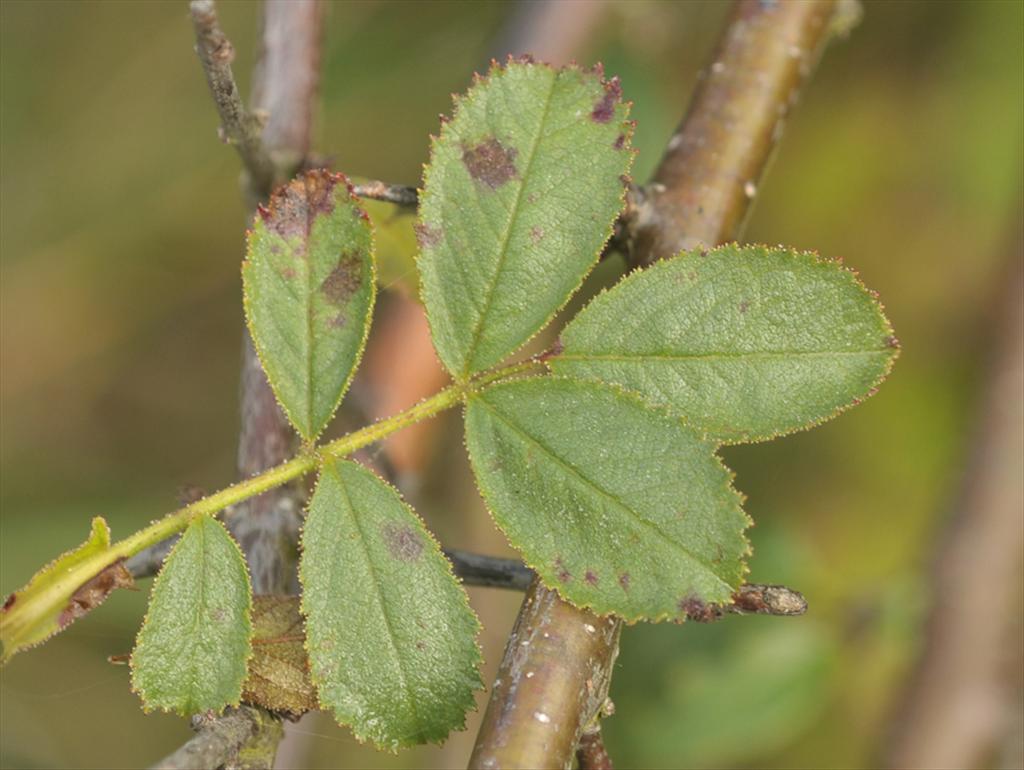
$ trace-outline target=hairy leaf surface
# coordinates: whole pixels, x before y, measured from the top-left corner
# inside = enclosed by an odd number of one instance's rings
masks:
[[[584,71],[574,67],[559,70],[526,61],[511,61],[504,67],[495,67],[459,101],[453,119],[443,125],[426,170],[418,226],[422,290],[435,346],[444,365],[459,379],[496,364],[540,330],[575,291],[596,260],[623,202],[623,180],[632,160],[628,106],[622,103],[618,81],[602,82],[600,71]]]
[[[308,660],[304,644],[305,637],[298,596],[254,596],[253,613],[253,653],[241,700],[277,712],[298,716],[318,708],[316,693],[309,676]]]
[[[748,547],[743,532],[748,523],[727,471],[715,455],[713,445],[698,436],[681,421],[648,407],[636,396],[603,384],[546,377],[507,382],[470,396],[466,417],[466,438],[472,465],[483,495],[498,524],[545,582],[575,604],[630,619],[681,619],[709,603],[727,603],[741,581]]]
[[[221,523],[210,516],[200,515],[194,519],[171,551],[154,583],[148,614],[139,634],[131,659],[133,689],[141,696],[145,710],[158,709],[189,716],[239,703],[251,650],[251,595],[248,571],[240,549]]]
[[[364,467],[349,461],[325,461],[303,530],[300,572],[303,585],[302,602],[311,672],[323,707],[331,710],[340,723],[351,727],[359,740],[369,739],[382,748],[393,751],[412,744],[443,740],[452,729],[461,728],[480,680],[477,668],[480,658],[475,638],[479,626],[465,595],[434,539],[396,491]]]
[[[729,245],[708,251],[686,253],[629,276],[593,300],[563,331],[564,352],[550,362],[556,373],[619,384],[686,417],[690,424],[713,437],[731,443],[762,440],[820,423],[871,394],[890,368],[899,347],[879,304],[851,271],[811,254],[780,248]]]
[[[299,434],[312,441],[330,421],[353,375],[367,337],[375,295],[373,235],[369,220],[350,193],[344,176],[321,170],[309,171],[274,192],[266,209],[261,207],[249,234],[247,258],[243,266],[244,299],[248,324],[267,377],[281,405]]]
[[[4,664],[18,652],[41,643],[102,603],[114,589],[133,586],[133,580],[121,560],[114,561],[101,570],[89,563],[102,560],[110,545],[110,529],[103,518],[97,517],[92,520],[91,532],[85,543],[64,554],[36,573],[26,586],[7,597],[0,612],[0,655]]]

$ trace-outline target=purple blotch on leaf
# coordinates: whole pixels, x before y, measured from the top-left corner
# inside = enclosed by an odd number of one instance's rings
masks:
[[[708,605],[696,597],[691,595],[680,599],[677,605],[678,610],[689,619],[698,622],[710,622],[718,617],[718,609],[713,605]]]
[[[590,117],[594,122],[601,123],[609,123],[614,116],[615,110],[615,105],[621,100],[621,84],[618,77],[613,77],[610,81],[604,84],[605,93],[601,99],[594,107]]]
[[[505,146],[494,137],[489,137],[473,146],[463,145],[462,160],[472,178],[493,190],[498,188],[517,176],[518,172],[514,162],[519,152],[514,148]]]
[[[386,545],[391,556],[398,560],[408,562],[414,561],[419,558],[422,553],[424,545],[421,536],[411,526],[389,522],[382,525],[381,531]]]
[[[327,301],[335,305],[344,305],[361,286],[362,280],[363,265],[357,252],[346,252],[341,255],[337,264],[323,281],[320,288]]]
[[[567,583],[572,579],[572,575],[565,566],[563,561],[560,557],[555,560],[555,567],[558,572],[558,578],[560,582]]]
[[[294,241],[297,255],[304,257],[312,221],[318,216],[330,214],[334,209],[334,188],[340,184],[347,184],[344,176],[321,169],[309,171],[274,191],[269,200],[268,206],[258,206],[258,214],[267,226],[283,238]]]

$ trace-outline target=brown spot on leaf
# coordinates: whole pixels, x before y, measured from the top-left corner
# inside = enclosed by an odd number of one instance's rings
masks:
[[[698,622],[710,622],[718,618],[720,614],[719,610],[716,606],[706,604],[698,598],[691,595],[680,599],[677,605],[679,611],[689,619]]]
[[[423,542],[421,536],[411,526],[388,522],[383,525],[381,529],[386,545],[391,556],[398,560],[408,562],[414,561],[419,558],[423,550]]]
[[[417,242],[421,249],[426,249],[436,246],[441,240],[443,234],[441,228],[436,228],[426,222],[419,222],[414,227]]]
[[[572,575],[565,566],[563,561],[560,557],[555,560],[555,567],[558,572],[558,578],[560,582],[567,583],[572,579]]]
[[[518,172],[514,162],[519,152],[514,148],[505,146],[494,137],[490,137],[473,146],[463,145],[462,160],[472,178],[492,189],[498,188],[517,176]]]
[[[334,209],[334,188],[339,184],[348,186],[344,176],[321,169],[314,169],[306,172],[273,192],[266,207],[260,205],[257,212],[267,227],[282,237],[294,242],[297,255],[305,256],[306,244],[312,224],[317,216],[330,214]]]
[[[357,252],[346,252],[341,255],[335,268],[330,272],[321,285],[320,290],[328,301],[335,305],[344,305],[360,287],[362,282],[363,265]]]
[[[416,648],[419,650],[423,650],[426,648],[426,644],[422,641],[417,641],[416,644]]]
[[[78,618],[83,616],[102,603],[116,588],[134,588],[134,582],[130,573],[124,565],[124,560],[120,559],[107,567],[76,590],[58,618],[58,626],[62,629]]]
[[[294,279],[296,277],[296,273],[294,269],[290,267],[285,267],[281,272],[282,277],[288,280]]]
[[[739,305],[739,313],[744,314],[749,310],[750,302],[747,300],[742,300]]]
[[[596,586],[599,581],[598,575],[594,572],[588,569],[585,574],[585,582],[592,586]]]
[[[328,323],[329,328],[334,329],[343,329],[347,322],[347,319],[344,312],[340,312],[329,320]]]
[[[533,226],[530,231],[530,237],[531,243],[535,245],[540,242],[543,238],[545,234],[544,229],[538,226]]]
[[[621,98],[621,84],[618,77],[614,77],[604,85],[605,93],[601,99],[594,107],[590,117],[594,122],[601,123],[608,123],[614,116],[615,110],[615,106]]]
[[[626,139],[625,134],[620,134],[617,138],[613,144],[613,149],[619,150],[623,149]]]
[[[891,335],[884,338],[884,344],[889,348],[900,348],[900,343],[897,337]]]
[[[17,599],[17,595],[15,593],[11,593],[6,599],[1,610],[5,611],[9,610],[15,603]]]
[[[631,575],[627,572],[622,572],[618,578],[618,582],[624,591],[628,591],[630,587]]]

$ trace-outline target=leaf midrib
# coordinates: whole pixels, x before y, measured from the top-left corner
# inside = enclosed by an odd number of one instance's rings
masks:
[[[553,364],[562,361],[600,361],[623,362],[662,361],[708,361],[738,359],[768,360],[778,358],[822,358],[836,356],[870,356],[887,353],[887,349],[866,349],[850,351],[769,351],[745,352],[722,352],[697,354],[675,353],[664,354],[660,353],[610,354],[564,353],[551,360]]]
[[[655,533],[667,543],[704,569],[731,593],[735,588],[730,585],[713,570],[709,564],[664,532],[658,525],[644,517],[615,495],[584,475],[576,468],[557,455],[552,449],[511,421],[492,404],[488,403],[483,397],[478,397],[477,401],[485,406],[489,412],[499,419],[514,432],[539,448],[559,466],[623,510],[638,522]]]
[[[554,73],[549,89],[544,101],[541,117],[524,168],[519,186],[499,245],[498,263],[486,293],[483,309],[474,326],[473,336],[465,355],[462,376],[467,377],[471,371],[473,363],[487,318],[492,307],[494,294],[508,256],[508,246],[515,221],[518,217],[524,190],[526,186],[541,138],[544,134],[544,130],[558,77],[558,73]]]
[[[306,344],[306,408],[307,430],[310,434],[315,432],[314,422],[313,389],[313,354],[314,342],[313,319],[313,297],[314,259],[311,246],[311,235],[313,224],[313,214],[310,200],[309,179],[308,174],[303,181],[306,209],[305,245],[306,255],[306,272],[307,273],[305,303],[307,335]],[[307,435],[303,438],[312,439],[313,435]]]
[[[203,530],[204,523],[201,518],[195,521],[194,528],[198,545],[198,557],[201,565],[194,590],[197,598],[189,632],[185,636],[187,643],[188,658],[187,663],[188,670],[189,694],[186,702],[183,706],[185,713],[197,712],[199,704],[196,695],[198,676],[195,651],[197,646],[193,643],[200,635],[196,631],[202,632],[206,625],[201,623],[203,610],[206,605],[206,569],[205,548],[206,534]]]

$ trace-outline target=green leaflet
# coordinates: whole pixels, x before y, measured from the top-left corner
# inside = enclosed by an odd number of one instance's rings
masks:
[[[311,672],[323,708],[332,710],[338,722],[351,727],[358,740],[370,739],[381,748],[394,751],[403,746],[444,739],[452,729],[462,728],[466,711],[474,705],[473,691],[481,686],[478,670],[480,655],[474,639],[479,627],[466,596],[433,538],[397,492],[366,469],[348,460],[324,462],[303,530],[300,571],[303,587],[302,602]]]
[[[458,379],[497,364],[541,329],[576,290],[595,262],[623,203],[624,180],[632,160],[627,104],[622,104],[618,81],[602,82],[600,69],[588,72],[574,67],[557,70],[545,65],[512,60],[504,67],[495,67],[459,101],[452,121],[444,124],[426,169],[417,230],[421,251],[419,262],[423,296],[436,348],[443,363]]]
[[[195,517],[170,553],[154,583],[148,614],[139,634],[131,659],[132,687],[142,698],[145,710],[157,709],[188,716],[239,703],[251,649],[251,593],[247,568],[240,550],[223,525],[209,515]]]
[[[344,176],[321,170],[309,171],[274,192],[267,208],[261,207],[249,234],[247,258],[243,266],[244,301],[248,325],[270,384],[293,425],[306,440],[313,440],[329,422],[351,380],[367,337],[375,295],[375,270],[372,226],[350,193]]]
[[[619,384],[686,417],[690,424],[715,438],[730,443],[762,440],[820,423],[871,394],[890,369],[899,346],[878,302],[850,270],[809,253],[786,249],[732,244],[705,252],[685,253],[633,274],[593,300],[565,329],[561,337],[565,351],[550,362],[555,373]]]
[[[544,580],[574,604],[633,620],[681,619],[708,603],[728,603],[741,582],[748,547],[743,532],[749,521],[740,507],[740,496],[730,487],[730,475],[715,455],[713,445],[699,437],[681,421],[650,408],[634,395],[604,384],[545,377],[506,382],[470,396],[466,417],[466,439],[472,465],[483,495],[499,526]]]
[[[104,568],[95,565],[110,547],[110,529],[103,518],[97,517],[92,520],[91,532],[85,543],[64,554],[36,573],[26,586],[7,597],[0,612],[0,655],[4,664],[18,652],[41,643],[103,602],[115,588],[133,586],[132,579],[120,558]]]

